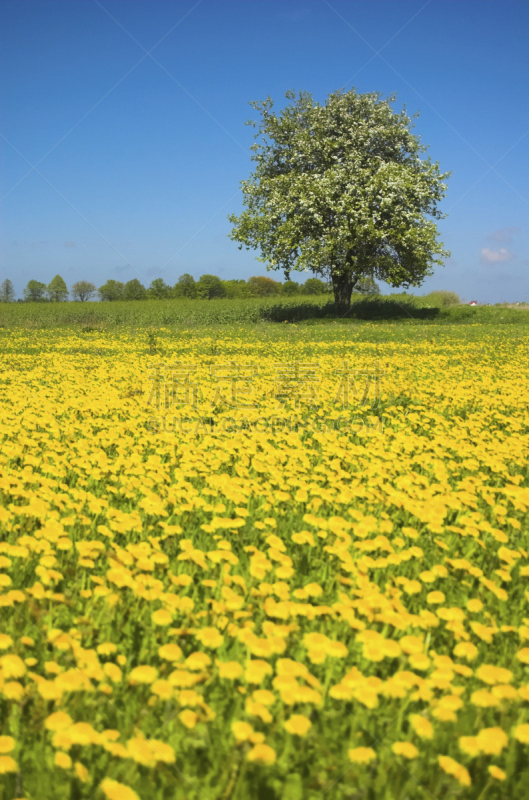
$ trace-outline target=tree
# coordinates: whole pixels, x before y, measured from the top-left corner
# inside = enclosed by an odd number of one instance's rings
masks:
[[[25,302],[42,302],[45,298],[45,294],[47,290],[46,284],[35,280],[30,280],[23,291]]]
[[[248,296],[248,287],[246,281],[242,279],[227,280],[229,281],[222,280],[221,283],[224,290],[224,297],[231,299],[242,298]]]
[[[123,299],[126,300],[141,300],[146,299],[147,293],[145,288],[138,279],[132,279],[125,284],[124,288]]]
[[[148,298],[161,299],[166,299],[170,297],[172,293],[172,290],[170,286],[166,284],[162,278],[155,278],[151,283],[147,291]]]
[[[436,240],[437,230],[434,220],[424,217],[443,218],[436,204],[445,194],[447,173],[441,174],[438,163],[418,156],[427,149],[410,130],[414,126],[406,111],[395,113],[392,108],[396,94],[383,101],[378,93],[358,94],[353,90],[332,92],[323,106],[314,102],[310,94],[287,92],[286,97],[293,102],[276,115],[271,97],[262,102],[249,104],[261,114],[260,122],[248,122],[258,129],[251,159],[256,163],[255,172],[241,184],[245,209],[240,215],[229,215],[233,227],[230,237],[242,247],[259,249],[268,269],[283,269],[288,280],[291,270],[307,271],[331,277],[337,311],[342,314],[349,309],[351,293],[358,281],[367,274],[383,280],[393,286],[418,286],[448,254]]]
[[[13,285],[10,279],[6,278],[0,286],[0,302],[13,302],[15,298],[15,293]]]
[[[123,299],[124,289],[124,283],[111,279],[109,279],[103,286],[98,289],[98,293],[102,301],[117,301]]]
[[[71,291],[72,298],[77,301],[84,302],[90,299],[96,292],[96,287],[93,283],[86,281],[82,280],[77,282],[72,286]]]
[[[294,295],[299,293],[300,289],[299,283],[291,280],[288,280],[283,283],[282,290],[282,294],[289,296],[290,295]]]
[[[369,276],[365,276],[358,281],[355,286],[353,290],[356,294],[357,293],[372,295],[376,295],[380,294],[380,290],[379,285],[375,282],[373,278]]]
[[[308,278],[302,286],[301,290],[303,294],[312,295],[319,295],[327,293],[327,286],[325,282],[317,278]]]
[[[262,276],[256,276],[250,278],[247,283],[250,296],[269,296],[279,294],[281,290],[281,284],[268,277]]]
[[[195,279],[189,274],[186,273],[178,278],[178,280],[173,289],[175,296],[180,297],[195,298],[197,292]]]
[[[57,274],[47,287],[46,291],[50,300],[54,302],[60,302],[68,300],[68,290],[65,281],[61,276]]]
[[[201,299],[210,299],[223,297],[225,295],[225,291],[221,281],[217,276],[206,274],[200,277],[197,283],[197,296]]]

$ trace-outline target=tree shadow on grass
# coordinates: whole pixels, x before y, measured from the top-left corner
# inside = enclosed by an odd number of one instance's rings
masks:
[[[317,319],[332,319],[336,317],[334,302],[330,302],[319,304],[313,302],[301,301],[297,303],[279,304],[261,308],[260,315],[262,319],[273,322],[296,322],[304,320]]]
[[[425,319],[434,319],[439,316],[441,310],[437,307],[417,307],[414,303],[403,301],[376,299],[363,299],[356,302],[352,303],[350,312],[346,316],[358,319],[367,320],[378,320]]]
[[[270,306],[262,310],[262,318],[274,322],[294,322],[313,320],[346,320],[357,319],[366,321],[414,319],[418,320],[433,319],[439,316],[440,308],[419,308],[414,303],[391,300],[363,298],[352,302],[350,311],[344,315],[337,315],[334,301],[320,304],[303,301],[294,304]]]

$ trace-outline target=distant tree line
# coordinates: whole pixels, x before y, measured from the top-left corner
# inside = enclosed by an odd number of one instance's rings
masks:
[[[111,279],[99,288],[89,281],[79,280],[68,290],[66,283],[60,275],[56,275],[49,284],[34,280],[29,281],[23,292],[25,302],[65,302],[71,297],[73,301],[84,302],[97,297],[102,301],[124,301],[154,299],[173,299],[182,298],[207,300],[218,298],[226,298],[230,299],[254,297],[308,295],[318,295],[331,293],[332,289],[328,284],[317,278],[309,278],[302,284],[289,280],[282,283],[265,276],[257,276],[244,280],[222,280],[217,276],[208,274],[202,275],[196,282],[192,275],[186,273],[178,278],[174,286],[168,284],[161,278],[155,278],[147,288],[136,278],[125,283]],[[366,277],[355,288],[356,292],[364,294],[380,294],[379,287],[372,278]],[[0,302],[12,302],[16,299],[12,282],[6,278],[0,286]]]

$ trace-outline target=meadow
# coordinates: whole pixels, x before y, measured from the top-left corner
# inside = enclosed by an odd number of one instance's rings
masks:
[[[263,322],[334,322],[336,318],[332,296],[326,295],[232,299],[194,300],[185,299],[102,302],[0,303],[0,328],[23,327],[30,329],[48,329],[65,326],[102,329],[123,327],[202,326],[234,324],[251,324]],[[350,322],[359,321],[381,321],[397,323],[435,322],[439,324],[481,323],[486,324],[527,324],[529,306],[511,307],[507,304],[472,307],[465,304],[445,307],[433,304],[429,298],[401,293],[382,296],[353,295],[352,306],[345,319]]]
[[[0,310],[0,460],[0,800],[413,800],[450,797],[477,800],[526,797],[529,783],[529,539],[528,401],[529,333],[526,312],[498,307],[431,309],[407,298],[361,303],[346,320],[332,320],[326,297],[288,303],[273,301],[170,303],[4,305]]]

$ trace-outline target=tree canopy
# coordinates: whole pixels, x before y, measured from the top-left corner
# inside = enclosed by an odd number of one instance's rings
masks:
[[[196,285],[197,289],[197,297],[203,299],[211,299],[225,296],[225,291],[222,282],[217,276],[206,274],[200,277]]]
[[[40,302],[44,300],[47,287],[45,283],[32,279],[28,283],[24,289],[24,298],[26,302]]]
[[[405,109],[397,114],[392,107],[397,95],[382,99],[379,93],[359,94],[353,89],[331,93],[323,106],[315,102],[310,94],[287,92],[286,96],[291,102],[278,114],[274,112],[272,99],[249,104],[260,113],[261,120],[247,123],[257,128],[252,158],[256,165],[255,171],[241,184],[245,209],[240,215],[229,215],[233,228],[230,236],[243,247],[259,249],[268,269],[283,269],[288,280],[292,270],[313,272],[331,279],[337,310],[343,312],[349,310],[351,293],[357,283],[366,277],[381,279],[395,287],[418,286],[449,253],[437,241],[437,229],[434,220],[444,218],[437,207],[447,188],[444,181],[451,173],[441,173],[438,163],[419,156],[428,149],[411,131],[414,126]]]
[[[75,282],[71,289],[71,294],[73,299],[80,302],[85,302],[95,295],[96,291],[96,286],[88,281],[83,280]]]
[[[0,302],[13,302],[15,298],[15,293],[13,285],[10,279],[6,278],[0,285]]]
[[[278,294],[281,289],[281,285],[272,279],[264,276],[255,276],[248,279],[247,284],[249,294],[255,296],[269,296]]]
[[[57,274],[51,281],[47,287],[46,291],[50,300],[54,302],[62,302],[68,300],[68,291],[67,286],[63,278]]]
[[[112,279],[108,279],[105,284],[98,289],[98,293],[102,301],[117,301],[123,299],[124,289],[124,285],[122,282]]]
[[[123,300],[142,300],[146,299],[147,295],[147,291],[141,282],[137,279],[133,279],[125,283],[123,294]]]
[[[175,296],[181,296],[191,298],[195,298],[197,292],[195,279],[189,273],[185,273],[179,277],[177,282],[174,287]]]
[[[160,277],[153,280],[150,285],[147,291],[148,298],[161,299],[166,299],[170,297],[172,293],[172,289],[171,286],[167,285],[164,280]]]

